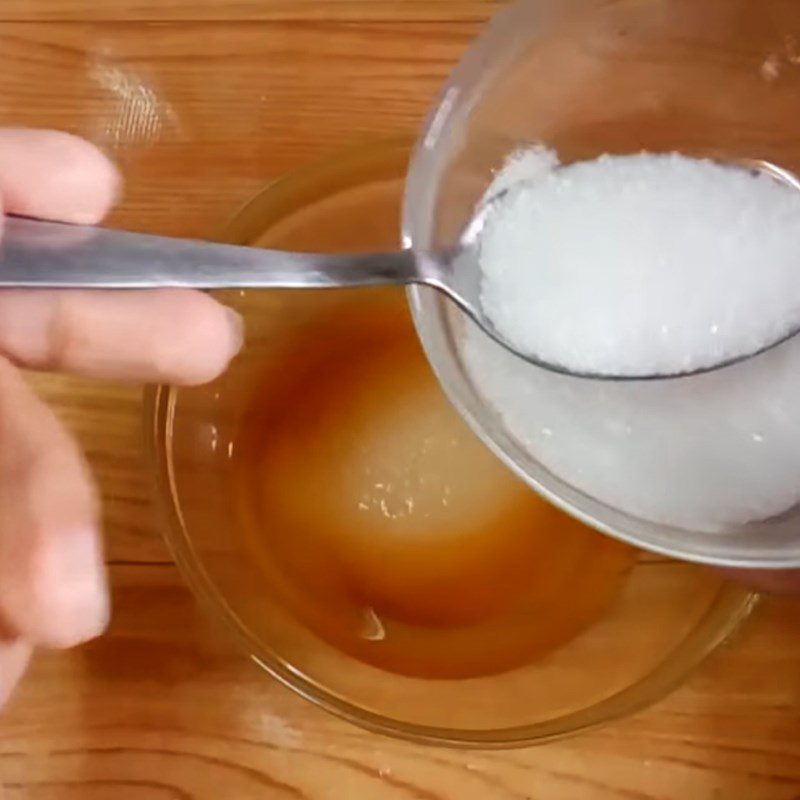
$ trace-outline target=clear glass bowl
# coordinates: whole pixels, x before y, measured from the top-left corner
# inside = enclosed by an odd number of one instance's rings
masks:
[[[510,152],[532,142],[557,150],[562,163],[612,153],[675,151],[733,161],[761,159],[794,172],[800,171],[800,139],[795,132],[800,113],[800,6],[792,0],[668,0],[648,3],[635,0],[540,0],[515,3],[494,20],[451,76],[420,137],[409,169],[404,214],[404,244],[425,251],[455,244],[496,171]],[[662,441],[660,454],[647,462],[628,450],[611,453],[616,443],[587,423],[582,433],[588,458],[593,448],[638,471],[640,486],[675,483],[674,508],[681,507],[680,481],[687,492],[697,492],[697,486],[687,486],[685,466],[707,460],[710,479],[740,485],[743,504],[763,472],[781,470],[787,505],[778,505],[762,520],[710,530],[688,522],[658,519],[620,502],[619,481],[626,481],[624,470],[601,487],[562,469],[534,446],[526,447],[512,431],[502,410],[479,389],[464,361],[465,319],[452,305],[429,289],[411,288],[409,295],[415,321],[430,361],[449,398],[488,446],[538,492],[594,527],[643,548],[674,557],[739,568],[784,568],[800,566],[800,514],[795,504],[800,484],[800,463],[784,441],[783,465],[759,461],[761,435],[756,424],[739,432],[751,439],[724,462],[709,449],[690,458],[699,429],[738,414],[743,426],[773,414],[791,415],[799,400],[788,387],[777,410],[766,408],[772,387],[784,386],[787,370],[800,369],[800,336],[773,352],[711,375],[685,379],[708,400],[703,414],[677,436],[662,436],[657,417],[633,435]],[[565,395],[576,424],[595,400],[609,408],[608,420],[622,408],[635,408],[639,387],[617,387],[613,396],[593,381],[576,382],[556,376],[539,380],[540,397]],[[735,403],[732,394],[747,385],[763,390],[758,414],[745,396]],[[662,383],[646,391],[674,391]]]
[[[168,544],[192,588],[258,665],[295,692],[333,713],[373,731],[423,742],[455,746],[496,747],[521,746],[573,733],[632,712],[664,696],[733,632],[750,610],[756,597],[703,567],[641,554],[618,598],[599,621],[548,656],[504,674],[465,680],[426,680],[391,674],[356,660],[322,641],[286,610],[244,541],[232,495],[230,458],[244,408],[270,360],[280,356],[281,337],[331,299],[331,293],[263,292],[221,292],[222,299],[246,315],[247,346],[227,374],[210,386],[188,389],[157,387],[147,394],[146,429]],[[361,149],[289,176],[266,188],[230,222],[219,237],[233,242],[302,249],[311,245],[331,250],[392,247],[399,238],[399,219],[410,141],[399,141]]]

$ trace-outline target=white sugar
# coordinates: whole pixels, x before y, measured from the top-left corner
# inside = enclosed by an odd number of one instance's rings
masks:
[[[682,371],[712,364],[756,350],[800,323],[800,192],[768,175],[675,154],[607,156],[554,169],[558,161],[552,152],[534,149],[512,157],[493,183],[492,192],[507,190],[494,204],[480,238],[483,308],[498,330],[520,350],[574,370],[628,375]]]
[[[638,517],[693,530],[722,531],[740,524],[781,514],[800,500],[800,340],[792,340],[762,356],[719,371],[689,378],[652,382],[607,382],[565,377],[523,363],[470,324],[464,344],[464,359],[475,384],[488,403],[497,411],[510,435],[538,462],[561,479],[599,501]]]
[[[769,178],[678,156],[606,158],[550,172],[555,160],[542,149],[513,157],[489,189],[490,196],[510,187],[483,238],[486,301],[499,326],[527,348],[578,369],[640,372],[698,365],[758,347],[796,322],[800,287],[800,201],[794,192]],[[721,531],[784,512],[800,500],[800,338],[794,338],[764,355],[706,375],[665,381],[616,383],[563,377],[523,363],[469,324],[462,344],[464,360],[476,386],[511,435],[541,466],[593,498],[636,516],[689,529]]]

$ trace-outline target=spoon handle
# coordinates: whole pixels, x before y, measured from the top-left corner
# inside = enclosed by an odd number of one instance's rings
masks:
[[[359,286],[407,283],[421,281],[412,251],[362,254],[314,254],[288,252],[127,232],[91,226],[80,226],[8,216],[4,221],[0,249],[0,287],[59,288],[145,288],[168,287],[219,288],[283,288]]]

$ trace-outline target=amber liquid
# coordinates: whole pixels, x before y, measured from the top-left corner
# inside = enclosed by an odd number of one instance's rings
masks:
[[[236,484],[247,545],[275,599],[318,636],[351,656],[389,671],[422,677],[461,678],[502,672],[536,659],[576,636],[607,610],[634,559],[631,549],[599,535],[549,505],[516,479],[475,437],[445,400],[421,352],[401,295],[391,292],[343,302],[309,320],[281,349],[281,355],[264,374],[260,390],[254,392],[235,447]]]
[[[292,294],[279,302],[282,327],[249,334],[270,344],[261,379],[250,391],[248,409],[240,424],[232,463],[238,525],[270,601],[279,604],[321,639],[352,657],[392,672],[421,677],[462,678],[500,673],[540,658],[571,639],[607,613],[637,556],[630,548],[591,531],[542,500],[511,473],[478,440],[444,398],[419,345],[401,290],[359,290],[313,296]],[[290,199],[272,204],[279,218],[265,221],[264,246],[301,250],[334,251],[381,250],[396,247],[404,162],[397,163],[389,173],[340,176],[317,185],[309,182]]]

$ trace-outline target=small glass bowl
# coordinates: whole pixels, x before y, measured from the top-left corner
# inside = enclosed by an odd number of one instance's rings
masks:
[[[425,126],[410,165],[404,209],[404,244],[422,251],[447,249],[456,243],[495,174],[510,152],[535,143],[554,149],[563,163],[617,153],[675,151],[737,163],[767,162],[800,174],[800,138],[795,134],[800,109],[800,6],[792,0],[666,0],[657,3],[634,0],[540,0],[515,3],[496,17],[453,72]],[[635,545],[668,556],[735,568],[800,568],[800,512],[790,470],[800,473],[800,463],[786,440],[773,463],[762,447],[758,423],[795,413],[797,388],[785,378],[800,361],[800,336],[738,366],[682,380],[685,388],[705,397],[705,411],[675,435],[666,435],[668,417],[686,395],[670,401],[668,382],[655,382],[646,390],[629,383],[607,389],[596,382],[540,374],[531,405],[549,396],[554,406],[566,398],[573,421],[592,419],[592,408],[605,407],[606,415],[584,425],[581,442],[587,457],[596,452],[599,464],[588,479],[575,464],[563,470],[562,454],[537,442],[526,446],[502,409],[491,401],[470,373],[464,343],[468,323],[454,306],[430,289],[415,287],[408,292],[415,322],[429,359],[446,394],[485,443],[533,488],[589,525]],[[705,479],[687,479],[702,462],[710,482],[738,488],[732,493],[745,510],[761,507],[750,491],[768,471],[785,470],[781,489],[766,487],[775,497],[752,523],[680,521],[681,489],[697,498]],[[665,516],[649,515],[647,492],[657,486],[675,486],[675,496]],[[664,416],[636,417],[642,392],[664,391]],[[701,450],[694,445],[718,420],[725,447]],[[640,497],[632,499],[618,488],[627,483],[625,470],[639,478]],[[641,424],[625,425],[628,439],[608,433],[608,426],[631,419]],[[761,392],[755,404],[750,394],[730,400],[746,384]],[[508,357],[496,346],[495,359]],[[644,455],[640,444],[652,441]]]
[[[756,597],[705,568],[642,554],[632,568],[624,588],[605,616],[570,642],[538,661],[504,674],[465,680],[417,679],[384,672],[348,656],[319,639],[280,605],[240,535],[228,485],[238,420],[281,336],[331,296],[323,292],[220,292],[220,298],[244,314],[247,324],[247,346],[226,375],[209,386],[187,389],[157,387],[146,397],[146,432],[168,544],[193,590],[234,635],[251,658],[276,679],[320,707],[370,730],[420,742],[454,746],[492,748],[523,746],[573,733],[628,714],[659,699],[681,682],[707,655],[727,639],[752,608]],[[294,174],[267,187],[232,220],[219,237],[232,242],[301,248],[312,244],[334,250],[392,247],[399,237],[399,213],[411,141],[401,140],[357,150]],[[352,219],[362,221],[355,234]]]

